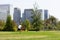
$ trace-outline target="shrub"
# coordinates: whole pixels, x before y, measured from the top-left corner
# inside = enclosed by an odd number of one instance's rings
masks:
[[[17,31],[18,29],[18,28],[17,24],[13,21],[12,22],[12,31]]]

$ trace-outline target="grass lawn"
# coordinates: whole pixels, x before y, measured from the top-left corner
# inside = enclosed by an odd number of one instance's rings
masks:
[[[37,32],[33,31],[25,32],[27,31],[23,32],[0,32],[0,40],[60,40],[60,31],[41,31]]]

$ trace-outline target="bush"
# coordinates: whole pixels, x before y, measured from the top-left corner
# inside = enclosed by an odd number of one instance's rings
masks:
[[[13,21],[12,22],[12,31],[17,31],[18,29],[18,28],[17,24]]]
[[[11,16],[9,14],[7,17],[6,23],[4,29],[4,31],[12,31],[12,27],[11,20]]]
[[[15,22],[11,20],[11,16],[9,15],[8,15],[5,26],[3,30],[4,31],[17,31],[17,26]]]
[[[27,19],[23,22],[22,23],[23,28],[24,28],[28,31],[31,26],[30,21]]]
[[[4,29],[5,23],[4,21],[0,20],[0,31],[2,31]]]

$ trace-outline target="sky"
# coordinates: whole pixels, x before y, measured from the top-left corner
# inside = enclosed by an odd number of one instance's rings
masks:
[[[33,3],[34,5],[36,1],[37,5],[38,3],[39,9],[48,9],[49,13],[48,11],[49,14],[54,16],[55,17],[59,20],[60,20],[60,7],[59,3],[60,5],[60,0],[0,0],[0,4],[9,4],[13,6],[13,8],[16,7],[21,9],[21,13],[23,13],[24,9],[28,9],[33,8]],[[13,15],[12,13],[11,15]]]

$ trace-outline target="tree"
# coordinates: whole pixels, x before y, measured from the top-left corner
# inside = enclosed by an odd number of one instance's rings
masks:
[[[32,23],[33,27],[36,31],[40,30],[41,24],[41,13],[38,9],[36,5],[34,5],[34,10],[33,8],[31,19],[32,17]]]
[[[9,14],[7,17],[6,24],[4,28],[4,31],[12,31],[13,30],[11,20],[11,16]]]
[[[45,29],[50,30],[56,30],[57,19],[53,16],[50,16],[49,19],[45,20],[45,24],[44,22],[45,26],[44,24],[45,28]]]
[[[49,19],[48,19],[44,21],[44,30],[52,30],[52,27]]]
[[[57,24],[57,30],[60,30],[60,21],[58,21]]]
[[[27,19],[21,24],[25,26],[23,27],[28,31],[31,26],[30,23],[31,22]]]
[[[17,31],[18,29],[18,27],[16,23],[12,20],[12,31]]]
[[[56,28],[57,19],[53,16],[50,16],[49,21],[50,19],[50,24],[52,25],[52,29],[55,30]]]
[[[4,29],[5,23],[4,21],[0,20],[0,30],[2,31]]]

